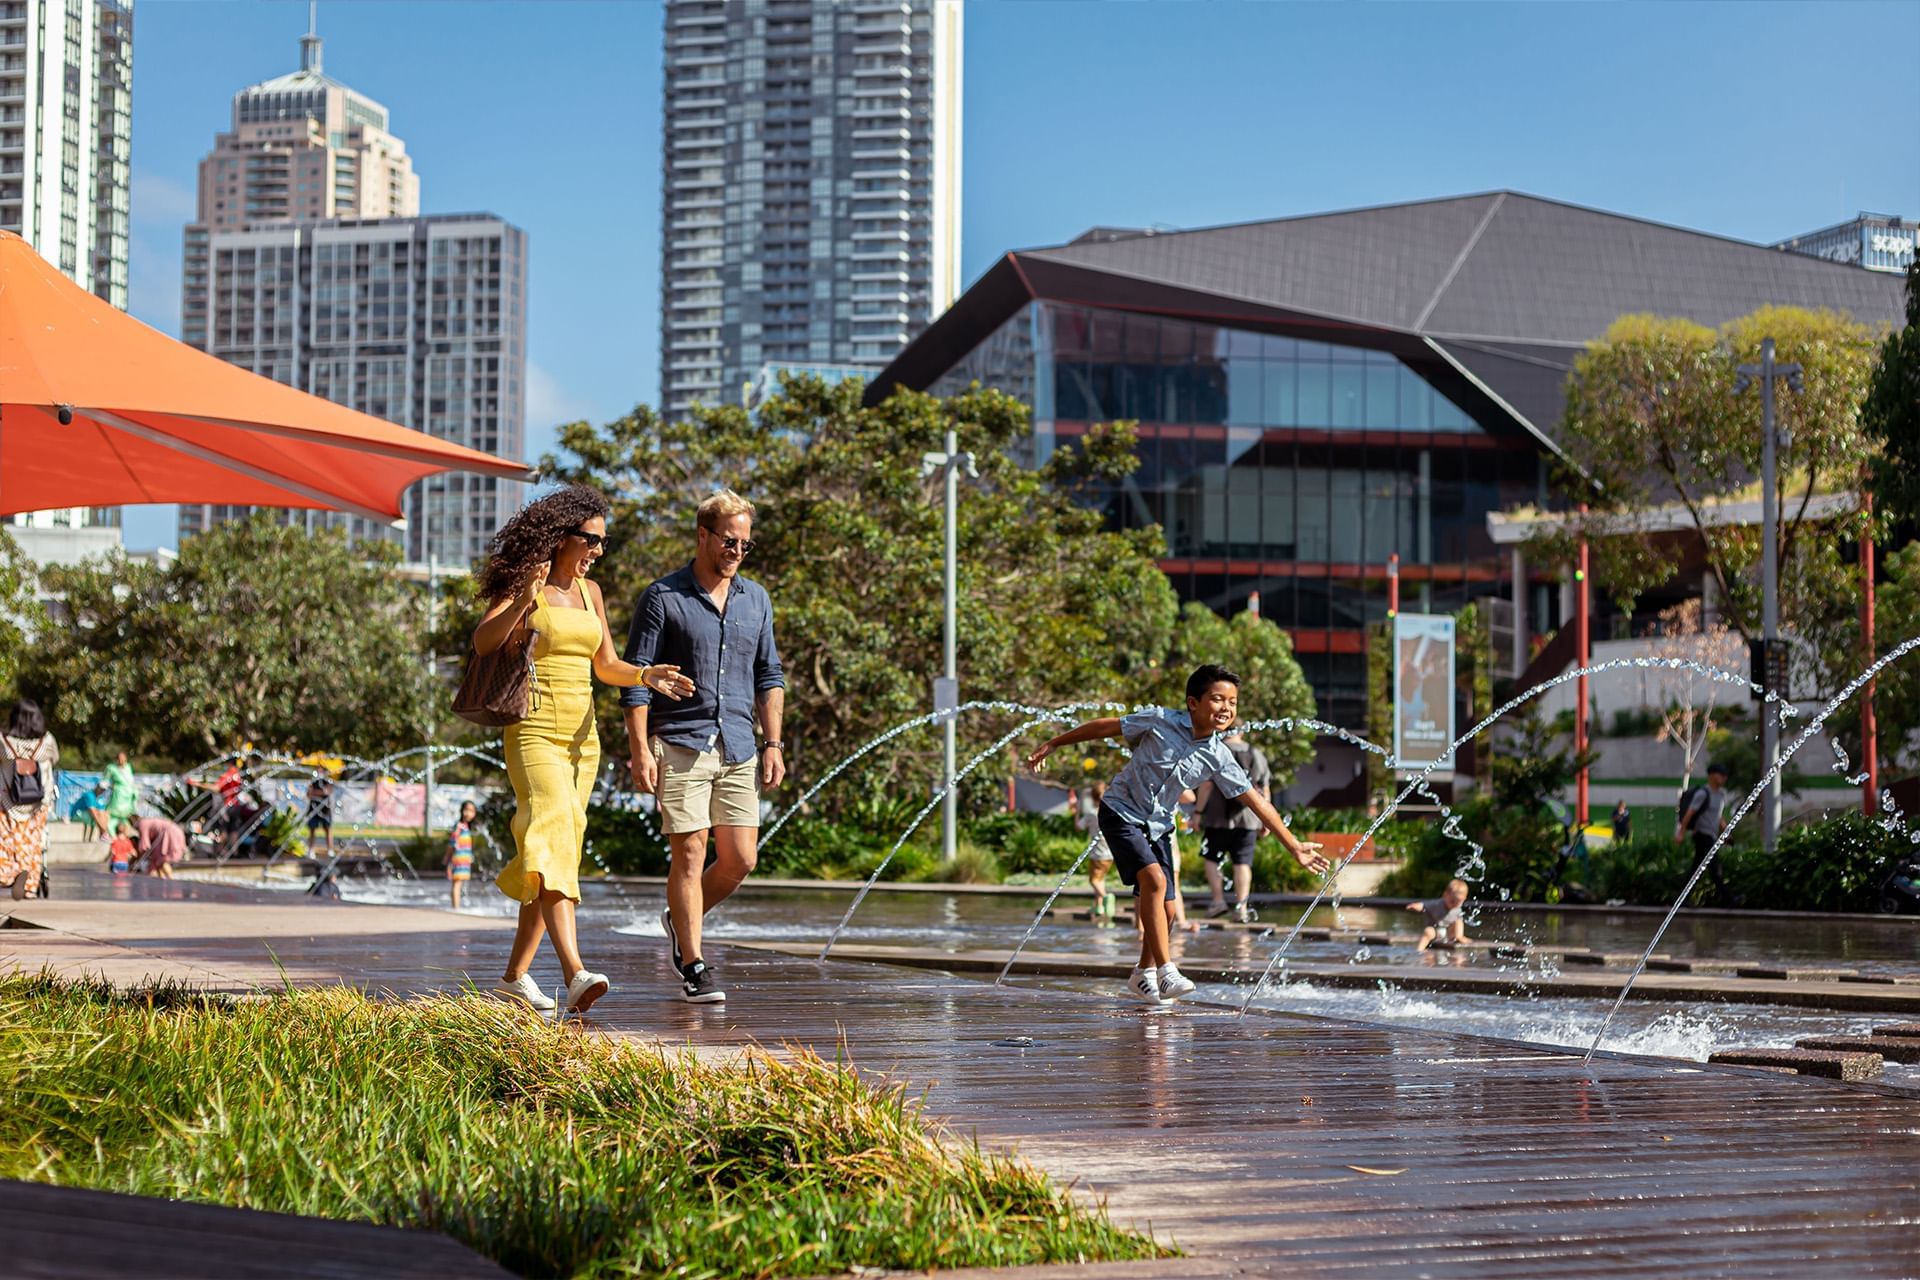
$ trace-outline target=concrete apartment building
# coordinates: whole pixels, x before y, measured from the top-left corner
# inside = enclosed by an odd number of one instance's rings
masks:
[[[665,7],[661,406],[668,417],[682,416],[693,403],[738,403],[784,368],[876,372],[953,301],[959,289],[962,16],[958,0],[669,0]]]
[[[0,0],[0,228],[19,234],[70,278],[116,307],[127,307],[132,49],[132,0]],[[12,516],[7,523],[16,528],[64,528],[118,524],[118,508],[65,508]]]
[[[301,70],[249,87],[234,97],[232,130],[221,134],[200,168],[199,220],[185,229],[182,339],[247,369],[371,414],[482,450],[518,457],[524,450],[527,270],[526,232],[490,214],[419,215],[420,183],[382,105],[323,74],[320,40],[310,33],[302,40]],[[429,478],[408,493],[404,532],[333,512],[288,510],[283,517],[311,528],[344,526],[356,537],[394,537],[408,560],[460,567],[472,561],[521,500],[521,485],[488,477],[452,474]],[[181,539],[247,513],[246,507],[199,505],[180,508]]]

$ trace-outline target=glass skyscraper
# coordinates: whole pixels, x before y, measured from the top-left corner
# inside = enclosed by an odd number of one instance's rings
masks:
[[[739,404],[782,369],[818,365],[877,370],[954,300],[959,284],[961,8],[957,0],[667,0],[665,26],[660,404],[669,417],[681,417],[694,402]]]

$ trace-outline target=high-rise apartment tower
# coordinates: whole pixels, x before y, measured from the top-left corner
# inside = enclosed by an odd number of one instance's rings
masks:
[[[319,39],[310,33],[302,42],[301,70],[245,89],[234,98],[233,125],[200,166],[199,221],[185,229],[182,336],[190,344],[242,367],[367,413],[484,451],[518,457],[524,450],[528,246],[526,232],[490,214],[419,215],[419,180],[381,105],[323,74]],[[289,511],[284,518],[310,527],[344,525],[357,537],[395,537],[409,560],[453,565],[470,563],[522,499],[521,485],[489,477],[452,473],[430,477],[409,490],[403,534],[339,512]],[[245,507],[197,505],[179,509],[182,539],[248,512]]]
[[[321,40],[311,32],[301,40],[301,69],[245,88],[232,98],[232,131],[220,134],[199,168],[197,221],[184,230],[183,339],[205,349],[207,241],[211,231],[262,222],[314,222],[335,218],[411,217],[419,213],[420,184],[401,141],[388,132],[389,118],[385,106],[323,74]]]
[[[665,9],[661,374],[660,401],[667,416],[680,416],[694,403],[737,403],[768,369],[829,366],[878,369],[952,302],[959,288],[962,16],[958,0],[668,0]]]
[[[19,234],[68,277],[120,309],[128,305],[128,270],[133,0],[0,0],[0,228]],[[17,515],[10,524],[43,527],[119,523],[118,508],[70,508]]]

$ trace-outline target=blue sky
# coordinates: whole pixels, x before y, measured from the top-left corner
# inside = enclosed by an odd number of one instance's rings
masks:
[[[1765,242],[1840,221],[1862,209],[1920,217],[1920,4],[1320,4],[1214,0],[970,0],[965,15],[963,274],[970,282],[1007,249],[1062,241],[1093,224],[1186,227],[1506,188]],[[656,393],[661,6],[642,0],[326,0],[318,12],[327,72],[386,104],[421,174],[424,212],[495,211],[531,235],[529,456],[549,447],[559,422],[615,417]],[[192,217],[196,164],[228,121],[234,91],[296,67],[308,6],[299,0],[141,0],[136,10],[132,309],[143,321],[178,332],[180,228]],[[129,508],[129,546],[173,544],[172,508]]]

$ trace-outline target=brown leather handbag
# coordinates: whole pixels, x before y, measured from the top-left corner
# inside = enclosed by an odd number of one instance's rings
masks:
[[[466,667],[451,706],[456,715],[470,722],[487,727],[501,727],[521,721],[540,706],[540,694],[533,654],[534,632],[529,628],[518,641],[511,637],[491,654],[469,653]]]

